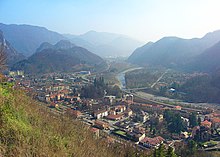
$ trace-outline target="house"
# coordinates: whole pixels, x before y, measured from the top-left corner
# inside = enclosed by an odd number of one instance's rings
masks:
[[[181,132],[180,137],[183,139],[187,139],[189,136],[188,132]]]
[[[176,111],[177,110],[181,110],[183,108],[180,106],[175,106]]]
[[[206,120],[202,122],[201,121],[201,126],[208,127],[206,128],[211,128],[212,124],[212,123],[207,120]]]
[[[139,142],[145,138],[145,133],[141,133],[131,132],[127,132],[127,137],[131,140],[137,142]]]
[[[181,119],[182,119],[184,124],[188,127],[189,127],[189,119],[184,117],[181,117]]]
[[[115,111],[121,113],[125,111],[126,110],[126,106],[124,105],[119,105],[115,107]]]
[[[141,122],[143,123],[147,121],[148,119],[149,121],[149,114],[143,111],[141,111],[141,112],[136,114],[136,119]]]
[[[113,102],[114,99],[115,101],[116,96],[105,96],[104,98],[104,102],[107,104],[112,104]]]
[[[123,118],[123,114],[119,114],[115,115],[109,115],[106,117],[107,119],[116,121],[122,119]]]
[[[213,118],[211,119],[212,125],[212,127],[216,129],[219,128],[220,128],[220,118]]]
[[[163,115],[164,114],[159,114],[158,117],[159,122],[162,122],[164,118]]]
[[[109,115],[116,115],[116,111],[114,110],[110,110],[109,113]]]
[[[151,147],[156,148],[158,148],[160,145],[161,144],[165,141],[161,136],[158,136],[153,138],[147,137],[146,137],[139,142],[139,144],[143,146],[149,148],[153,148]]]
[[[109,129],[109,124],[105,122],[98,120],[96,120],[94,124],[94,126],[100,129],[106,129],[104,130]]]
[[[131,94],[126,94],[125,96],[125,100],[128,102],[126,103],[133,104],[133,100],[134,98],[132,97],[135,97]]]
[[[106,110],[97,110],[99,111],[95,111],[93,114],[93,116],[97,119],[98,119],[108,116],[108,111]]]
[[[125,109],[124,115],[128,117],[132,115],[133,113],[133,112],[129,107],[126,111]]]

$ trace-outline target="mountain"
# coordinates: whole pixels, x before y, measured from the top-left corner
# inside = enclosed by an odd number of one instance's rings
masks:
[[[103,32],[90,31],[86,33],[81,35],[75,36],[77,35],[65,35],[65,37],[69,38],[72,42],[80,46],[84,47],[100,56],[105,57],[109,57],[128,56],[133,52],[135,48],[143,44],[141,42],[131,38],[124,35],[111,33]]]
[[[212,72],[214,72],[220,69],[220,61],[219,63],[220,55],[220,41],[213,46],[207,49],[201,54],[197,56],[187,65],[185,69],[189,69],[195,71]]]
[[[13,66],[13,70],[23,70],[27,73],[31,73],[33,74],[40,73],[61,72],[69,72],[77,70],[92,70],[100,68],[105,68],[106,64],[102,58],[92,53],[86,49],[81,47],[76,46],[70,42],[65,40],[61,40],[54,45],[51,45],[47,43],[42,43],[35,53],[26,60],[21,61],[16,64]]]
[[[196,76],[187,80],[186,82],[178,87],[178,90],[183,92],[184,93],[183,98],[183,100],[190,102],[215,103],[220,103],[220,96],[219,98],[220,90],[219,81],[220,77],[220,73],[216,71],[212,74],[208,74],[200,76]]]
[[[28,25],[24,25],[8,24],[10,25],[0,23],[0,30],[2,30],[6,38],[17,51],[28,57],[31,56],[42,43],[47,42],[51,44],[55,44],[57,42],[61,40],[65,40],[69,39],[73,43],[79,46],[83,47],[96,54],[103,57],[107,57],[111,56],[115,57],[120,56],[129,56],[135,49],[143,44],[142,42],[136,40],[126,36],[118,34],[102,32],[90,31],[84,34],[80,35],[74,35],[68,34],[62,35],[56,32],[51,31],[43,27]]]
[[[7,63],[10,68],[14,63],[15,63],[19,61],[24,59],[25,57],[21,54],[16,51],[4,37],[2,32],[0,29],[0,48],[4,48],[3,49],[5,52],[7,56]]]
[[[40,44],[44,42],[48,42],[53,44],[61,40],[66,39],[65,37],[60,34],[49,30],[43,27],[34,26],[28,25],[20,25],[12,24],[8,25],[0,23],[0,30],[2,30],[5,36],[5,37],[18,52],[23,54],[26,56],[31,56],[36,50],[40,45]]]
[[[169,67],[181,65],[183,65],[189,62],[190,59],[202,53],[203,51],[217,43],[220,39],[220,31],[216,31],[211,33],[206,34],[203,38],[184,39],[176,37],[165,37],[161,39],[154,43],[149,43],[141,47],[136,49],[133,53],[128,59],[128,62],[141,65],[157,65]]]

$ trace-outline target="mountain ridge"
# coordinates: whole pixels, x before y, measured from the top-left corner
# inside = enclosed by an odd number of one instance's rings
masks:
[[[219,41],[220,41],[220,30],[219,30],[212,32],[208,33],[201,38],[184,39],[182,38],[170,36],[171,37],[164,37],[154,43],[149,47],[150,46],[143,46],[136,49],[128,59],[128,62],[140,65],[157,65],[164,66],[168,67],[181,66],[189,62],[190,59],[194,57],[201,54],[204,51],[215,44]]]
[[[100,57],[90,52],[86,49],[81,47],[76,46],[68,41],[62,40],[49,47],[42,48],[45,43],[44,43],[39,47],[38,51],[31,56],[26,60],[21,61],[14,65],[12,69],[19,70],[23,70],[27,73],[37,74],[38,73],[62,72],[70,72],[76,70],[76,68],[81,67],[80,69],[86,69],[90,70],[100,66],[105,66],[105,64],[104,60]],[[67,47],[63,47],[63,45],[68,45]]]

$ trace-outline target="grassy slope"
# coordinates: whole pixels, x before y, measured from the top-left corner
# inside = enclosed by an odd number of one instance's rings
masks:
[[[79,157],[87,156],[91,157],[120,156],[125,156],[120,152],[125,152],[107,146],[106,142],[99,140],[95,140],[91,134],[92,133],[88,131],[88,127],[86,127],[80,122],[71,120],[66,117],[62,117],[56,116],[52,114],[45,109],[39,106],[35,102],[25,95],[23,91],[17,90],[12,90],[11,88],[5,87],[0,86],[0,156],[51,156],[57,156],[61,157],[70,156],[81,156]]]

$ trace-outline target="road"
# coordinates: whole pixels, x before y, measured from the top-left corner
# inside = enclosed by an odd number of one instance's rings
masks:
[[[117,78],[121,85],[118,87],[122,88],[120,89],[126,93],[131,93],[130,91],[131,90],[135,90],[148,89],[149,87],[136,88],[128,89],[126,88],[125,81],[125,73],[128,72],[139,69],[142,69],[142,67],[137,67],[139,68],[132,68],[122,72],[117,75]],[[135,92],[137,93],[132,93],[133,95],[137,97],[147,101],[149,103],[161,105],[169,107],[176,107],[173,105],[167,104],[160,101],[154,100],[149,99],[147,96],[143,95],[144,92]],[[170,69],[168,69],[152,84],[151,88],[156,85],[156,82],[157,84]],[[182,107],[182,110],[190,111],[201,112],[203,111],[199,109],[190,108],[186,107]],[[157,96],[152,95],[155,97]],[[147,94],[146,92],[145,94]],[[178,101],[177,99],[176,101]],[[179,101],[178,103],[180,103]]]
[[[168,69],[155,81],[157,82],[154,82],[151,86],[152,89],[163,77],[170,69]]]
[[[142,92],[138,93],[131,93],[136,97],[140,98],[147,101],[146,102],[146,103],[155,104],[164,106],[174,108],[175,106],[176,105],[172,105],[158,101],[154,100],[152,100],[146,97],[146,96],[140,93],[144,93]],[[202,110],[200,109],[190,108],[186,107],[182,107],[182,109],[181,110],[197,112],[202,112]]]

